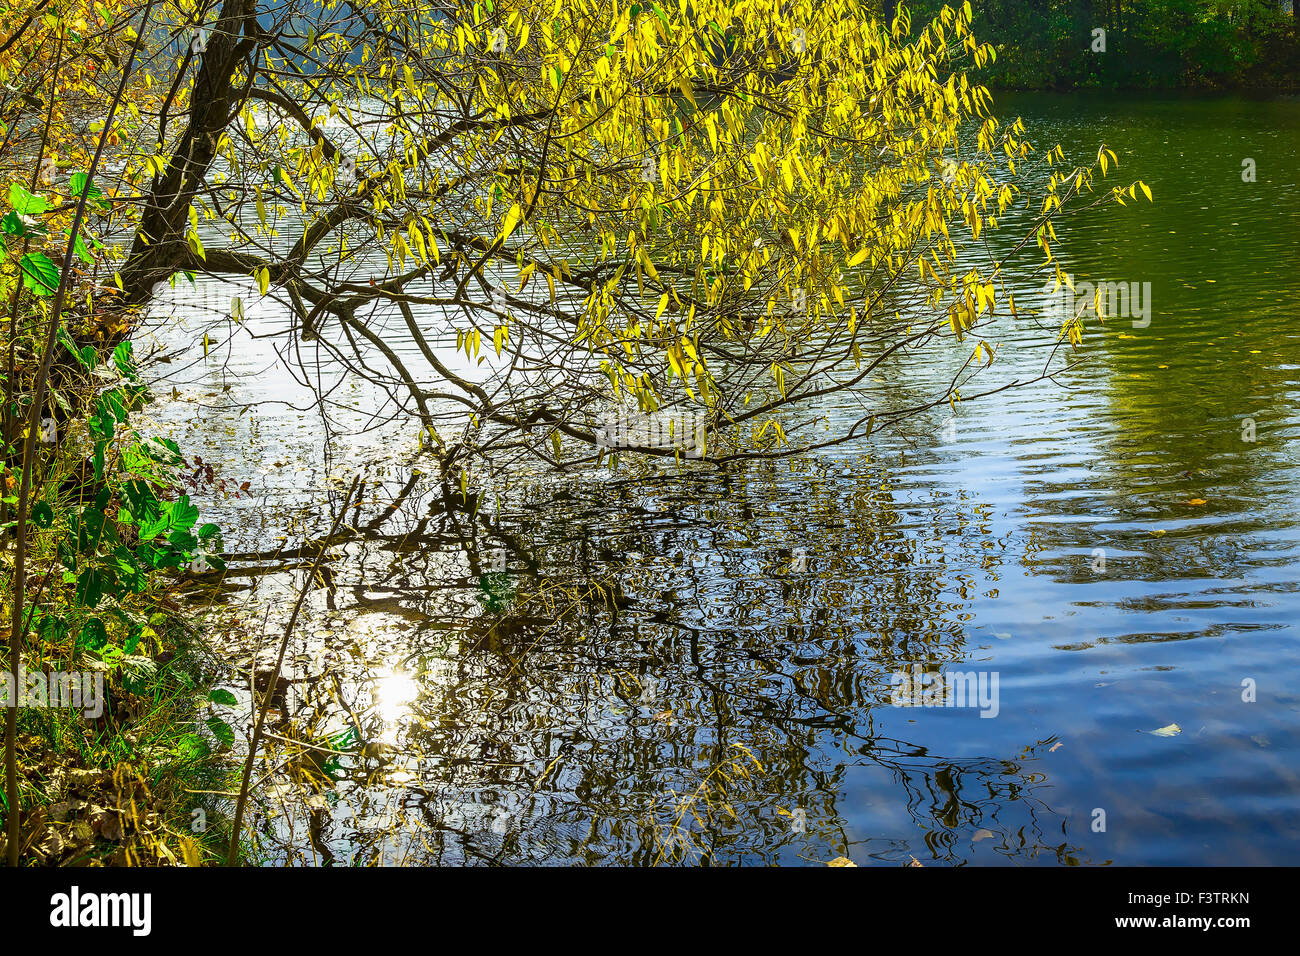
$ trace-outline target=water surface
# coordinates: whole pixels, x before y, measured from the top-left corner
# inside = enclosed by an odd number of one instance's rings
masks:
[[[269,863],[813,864],[844,855],[860,865],[1285,864],[1300,854],[1300,657],[1298,647],[1300,300],[1300,100],[999,96],[999,113],[1024,116],[1033,142],[1085,162],[1103,141],[1119,155],[1123,180],[1144,179],[1157,199],[1067,220],[1060,251],[1077,280],[1151,283],[1150,325],[1115,317],[1086,337],[1077,369],[812,459],[719,472],[705,465],[656,464],[644,474],[517,475],[467,510],[427,475],[410,420],[393,417],[374,388],[321,367],[333,410],[356,428],[323,457],[324,433],[306,388],[285,369],[299,359],[271,334],[284,317],[268,302],[204,354],[195,343],[211,318],[171,303],[165,342],[186,348],[160,375],[158,420],[234,484],[249,480],[251,496],[199,495],[243,567],[219,599],[244,612],[246,635],[276,637],[294,579],[256,556],[329,524],[320,498],[357,470],[367,479],[351,522],[364,532],[334,553],[327,586],[312,597],[277,711],[276,733],[339,751],[281,766],[259,808],[260,851]],[[895,674],[915,671],[998,679],[993,707],[896,707]],[[871,384],[873,398],[932,391],[952,370],[933,356],[902,357]],[[992,383],[1027,377],[1044,362],[1028,330],[1005,318]],[[857,407],[817,409],[833,419],[862,414]],[[1241,181],[1243,159],[1255,160],[1257,182]]]

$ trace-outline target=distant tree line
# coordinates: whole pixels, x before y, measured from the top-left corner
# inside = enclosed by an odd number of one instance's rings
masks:
[[[980,74],[981,81],[993,87],[1039,89],[1152,87],[1157,88],[1300,88],[1300,54],[1293,0],[976,0],[974,29],[981,39],[994,45],[998,58]],[[918,23],[925,23],[940,5],[936,0],[917,0],[904,4]],[[900,5],[888,0],[882,5],[887,16]]]

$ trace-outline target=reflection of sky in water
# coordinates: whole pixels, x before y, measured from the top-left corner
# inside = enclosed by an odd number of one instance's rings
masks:
[[[362,740],[340,757],[310,852],[292,814],[276,818],[269,858],[371,862],[650,862],[675,798],[692,793],[736,744],[750,748],[765,770],[708,792],[725,806],[692,836],[719,863],[797,862],[846,855],[859,862],[1287,863],[1300,848],[1300,782],[1296,776],[1299,665],[1295,643],[1300,349],[1294,324],[1300,281],[1281,267],[1279,220],[1300,224],[1297,184],[1262,176],[1257,191],[1232,195],[1232,220],[1215,213],[1219,171],[1199,149],[1208,122],[1225,141],[1250,143],[1262,170],[1296,169],[1296,143],[1266,131],[1297,122],[1294,104],[1241,112],[1231,105],[1016,98],[1035,128],[1084,154],[1102,126],[1128,177],[1150,182],[1158,204],[1067,226],[1076,276],[1153,282],[1155,308],[1149,329],[1117,321],[1086,340],[1086,366],[1046,383],[959,405],[891,434],[808,461],[716,475],[709,467],[656,465],[641,485],[603,472],[517,486],[484,500],[477,514],[448,510],[420,468],[413,429],[383,425],[375,389],[346,379],[331,393],[332,415],[368,432],[340,439],[336,459],[323,463],[321,422],[275,352],[277,311],[250,300],[246,325],[201,357],[202,319],[191,313],[165,340],[189,351],[154,370],[179,397],[153,410],[164,427],[236,483],[250,479],[252,498],[203,500],[233,551],[248,555],[329,523],[318,497],[364,464],[362,507],[349,519],[366,537],[347,546],[309,605],[295,655],[327,648],[323,664],[303,669],[298,720],[323,739],[360,724]],[[890,707],[891,674],[913,666],[999,673],[1000,715],[982,720],[976,710]],[[964,356],[907,355],[871,383],[869,401],[910,401],[947,377]],[[995,337],[1004,347],[987,385],[1028,377],[1045,361],[1028,327],[1004,317]],[[230,599],[281,614],[289,580],[278,576],[233,579]],[[522,594],[615,582],[614,597],[530,604]],[[862,414],[846,403],[812,410],[835,419]],[[807,833],[793,832],[788,811],[805,810]],[[1241,441],[1246,417],[1258,422],[1257,441]],[[1256,702],[1241,699],[1245,679],[1257,681]],[[1106,832],[1092,830],[1096,809],[1106,810]],[[1177,722],[1177,737],[1151,734]]]

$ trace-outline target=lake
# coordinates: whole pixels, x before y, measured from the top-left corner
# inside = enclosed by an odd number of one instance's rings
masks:
[[[427,474],[412,421],[385,413],[373,389],[275,338],[278,307],[250,301],[247,321],[198,344],[212,317],[165,296],[148,339],[178,350],[171,363],[154,365],[157,423],[246,494],[234,499],[201,482],[194,496],[234,557],[225,588],[197,590],[234,665],[246,665],[259,638],[264,669],[298,579],[265,553],[323,532],[333,516],[317,502],[359,472],[365,478],[351,541],[337,548],[291,645],[291,668],[273,714],[275,768],[255,817],[261,860],[286,864],[819,864],[844,856],[859,865],[1284,865],[1300,858],[1300,273],[1300,98],[997,94],[996,113],[1024,117],[1031,141],[1083,163],[1105,141],[1122,163],[1115,182],[1146,181],[1156,198],[1066,219],[1059,253],[1077,281],[1145,284],[1149,314],[1092,324],[1074,367],[1048,381],[996,394],[813,458],[719,470],[694,462],[555,476],[519,472],[464,509]],[[1020,321],[1005,316],[993,337],[1003,346],[986,384],[1030,378],[1046,359]],[[921,393],[952,374],[930,355],[902,356],[868,386],[878,395]],[[328,402],[355,426],[330,447],[306,385],[287,369],[298,359],[332,389]],[[862,411],[848,405],[813,410],[834,423]],[[247,677],[227,683],[246,708]]]

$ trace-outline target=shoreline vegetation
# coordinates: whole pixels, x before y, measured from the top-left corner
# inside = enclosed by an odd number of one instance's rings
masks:
[[[130,418],[149,398],[133,367],[129,343],[97,341],[78,326],[106,305],[92,296],[83,315],[66,315],[74,329],[59,360],[50,364],[59,416],[42,421],[28,480],[31,520],[23,540],[29,574],[22,614],[24,654],[15,672],[8,654],[0,686],[6,717],[11,718],[16,790],[20,795],[18,862],[49,865],[198,865],[223,853],[228,839],[210,796],[227,789],[233,773],[222,753],[234,742],[230,726],[206,714],[208,701],[225,702],[212,685],[218,669],[204,637],[207,622],[201,606],[183,592],[221,565],[217,526],[201,524],[186,491],[207,490],[202,460],[187,460],[173,442],[136,433]],[[17,468],[11,458],[1,474],[6,514],[0,560],[6,621],[13,609],[16,551],[14,512],[19,505]],[[21,383],[36,373],[19,348],[11,375]],[[0,853],[9,856],[11,830],[0,836]],[[7,822],[12,821],[7,793],[2,804]]]
[[[161,276],[181,283],[190,271],[253,274],[265,293],[273,278],[296,296],[317,295],[284,261],[260,268],[236,249],[205,252],[198,228],[198,190],[187,168],[212,165],[217,142],[234,151],[225,130],[245,92],[229,79],[258,46],[232,28],[211,41],[225,62],[203,59],[202,83],[220,83],[225,102],[185,93],[180,80],[210,40],[199,30],[170,89],[131,69],[142,44],[140,8],[129,2],[6,3],[0,62],[0,168],[4,192],[4,397],[0,470],[0,590],[5,618],[6,703],[25,694],[76,706],[6,707],[5,822],[0,851],[11,863],[53,865],[202,865],[226,858],[232,831],[212,799],[229,796],[238,770],[228,758],[236,733],[206,705],[236,703],[229,691],[216,690],[203,617],[180,590],[223,569],[221,528],[203,521],[189,494],[240,494],[190,451],[135,429],[132,416],[150,399],[128,340],[136,308]],[[1000,89],[1073,89],[1235,83],[1296,88],[1295,19],[1255,1],[1211,6],[1194,0],[1063,4],[992,0],[979,5],[972,33],[994,40],[997,59],[978,54],[974,77]],[[448,253],[445,277],[500,253],[517,228],[550,239],[546,220],[531,217],[542,193],[503,174],[492,195],[506,219],[495,243],[452,230],[392,230],[421,277],[432,274],[439,241]],[[336,180],[373,198],[392,186],[376,172],[357,183],[356,161],[331,147],[297,152],[298,174],[326,197]],[[761,172],[772,191],[834,182],[839,173],[825,150],[795,164],[774,159]],[[864,224],[848,222],[834,266],[889,263],[912,255],[911,234],[888,237],[898,248],[866,248]],[[944,314],[934,327],[971,335],[996,295],[991,281],[963,287],[958,276],[946,291],[963,293],[967,313]],[[689,372],[704,393],[714,388],[689,336],[672,327],[674,340],[663,361],[685,382]],[[256,183],[258,216],[265,217],[262,189],[274,202],[307,201],[268,146],[267,183]],[[169,171],[162,129],[150,129],[141,115],[163,116],[186,109],[200,134],[182,140]],[[666,161],[610,168],[640,176],[612,195],[650,194],[671,169]],[[881,203],[896,201],[935,157],[925,154],[878,188]],[[119,161],[135,177],[109,189],[106,154],[127,146],[132,135],[157,138]],[[651,323],[666,328],[687,312],[685,287],[664,290]],[[709,119],[713,151],[742,143],[747,118],[728,112],[726,128]],[[933,215],[949,216],[959,188],[978,174],[954,163]],[[746,235],[743,242],[757,274],[787,247]],[[443,450],[445,472],[467,485],[470,447]],[[926,72],[883,38],[872,38],[926,92]],[[637,283],[658,281],[649,239],[635,249]],[[1055,209],[1092,186],[1091,174],[1066,177]],[[642,237],[652,235],[660,215],[648,197],[636,208]],[[541,92],[563,98],[568,75],[555,66]],[[550,121],[540,106],[534,130],[549,163]],[[79,674],[75,701],[64,686],[51,698],[52,674]],[[919,3],[912,9],[917,30],[940,13],[940,4]],[[1111,31],[1096,58],[1086,52],[1094,22]],[[751,335],[755,319],[724,324],[719,336]],[[562,429],[557,426],[538,441],[560,460]],[[952,105],[939,151],[967,116]],[[779,355],[771,365],[781,404],[789,399]],[[495,409],[487,419],[525,431],[540,418],[517,422]],[[791,253],[821,240],[811,228],[789,240]],[[108,249],[134,235],[138,246],[129,262]],[[549,283],[577,281],[558,266],[536,272]],[[224,17],[242,22],[255,4],[230,2]],[[621,67],[613,44],[596,61],[606,73]],[[329,313],[340,297],[320,293],[310,315]],[[505,46],[505,27],[469,41]],[[722,294],[706,290],[699,293],[701,316]],[[351,304],[337,316],[364,334]],[[653,22],[625,40],[629,59],[637,37],[660,28]],[[496,353],[510,343],[509,325],[497,327]],[[619,236],[605,223],[610,249],[629,232],[621,219]],[[626,382],[650,395],[650,380],[625,375]],[[408,67],[403,79],[415,100],[418,82]],[[675,268],[687,277],[703,266],[693,261]],[[729,279],[700,272],[717,291]],[[527,41],[526,27],[510,39],[518,50]],[[831,281],[810,270],[805,282]],[[623,14],[623,30],[642,12]],[[177,37],[187,29],[173,10]],[[671,116],[655,136],[667,139]],[[535,190],[511,200],[514,187]],[[930,269],[936,287],[949,279]],[[986,220],[972,218],[976,238]]]
[[[0,422],[0,598],[6,623],[3,695],[5,770],[1,854],[10,865],[200,865],[228,842],[209,799],[227,784],[230,772],[217,753],[234,741],[229,725],[205,714],[204,701],[213,697],[202,613],[180,597],[181,586],[222,567],[219,528],[201,522],[187,492],[207,489],[202,460],[185,458],[175,443],[136,431],[134,416],[150,398],[127,337],[135,317],[114,293],[110,246],[122,224],[114,221],[123,193],[97,184],[126,144],[117,117],[138,115],[150,82],[135,63],[153,52],[131,25],[139,12],[133,4],[5,4],[6,33],[0,45],[0,165],[4,270],[0,290],[6,313],[0,331],[4,383]]]
[[[0,597],[9,627],[3,643],[12,649],[16,568],[20,549],[28,571],[21,601],[21,659],[7,652],[0,688],[14,784],[0,799],[7,826],[0,838],[0,854],[23,865],[200,865],[224,854],[230,837],[212,797],[227,791],[234,773],[224,754],[235,740],[231,728],[209,712],[208,702],[226,703],[230,693],[212,689],[219,669],[203,634],[209,625],[203,608],[184,592],[223,567],[218,527],[201,523],[187,492],[214,492],[215,478],[201,460],[185,458],[176,443],[137,432],[131,418],[150,398],[136,371],[130,343],[103,328],[131,322],[112,300],[93,294],[62,313],[66,325],[46,373],[55,413],[37,423],[37,440],[2,464],[4,541],[0,544]],[[14,389],[4,424],[12,449],[30,430],[23,401],[42,369],[21,332],[6,369]],[[15,308],[16,328],[49,320],[39,298],[30,310]],[[10,197],[29,210],[46,201],[19,188]],[[10,793],[19,793],[18,848],[14,851]],[[21,539],[15,535],[23,500],[29,521]]]

